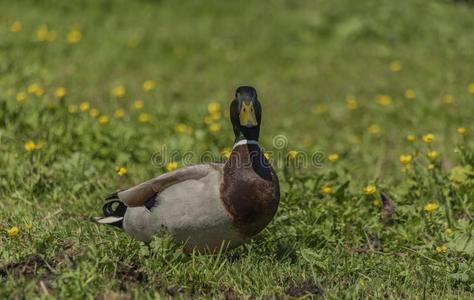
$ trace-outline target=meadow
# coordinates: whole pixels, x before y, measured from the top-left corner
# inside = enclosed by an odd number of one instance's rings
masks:
[[[471,1],[425,0],[378,1],[373,0],[309,1],[226,1],[25,0],[0,2],[0,299],[57,298],[61,299],[246,298],[441,298],[472,298],[474,293],[474,244],[473,237],[474,191],[474,117],[474,6]],[[227,109],[239,84],[256,86],[264,110],[260,141],[278,172],[281,186],[281,203],[275,219],[257,238],[242,247],[216,255],[187,255],[167,236],[156,237],[149,245],[139,242],[116,229],[92,223],[92,217],[100,215],[104,195],[200,160],[205,152],[209,160],[225,162],[234,140]],[[302,163],[302,158],[318,154],[317,164]]]

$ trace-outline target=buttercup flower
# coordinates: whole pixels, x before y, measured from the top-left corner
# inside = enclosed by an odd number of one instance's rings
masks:
[[[178,165],[178,163],[176,162],[169,162],[166,166],[166,168],[168,171],[172,171],[177,169]]]
[[[399,72],[402,68],[400,61],[396,60],[390,63],[389,67],[392,72]]]
[[[432,161],[435,161],[436,160],[438,156],[438,152],[434,150],[432,150],[427,153],[427,157]]]
[[[57,98],[63,98],[65,97],[67,93],[65,88],[63,87],[59,87],[55,89],[54,94]]]
[[[27,98],[27,94],[24,92],[18,92],[16,95],[16,100],[20,103],[25,102]]]
[[[120,119],[124,117],[125,115],[125,111],[122,109],[117,109],[114,113],[114,117],[118,119]]]
[[[139,110],[143,109],[144,105],[144,102],[141,100],[136,100],[135,102],[134,100],[133,106],[135,110]]]
[[[412,100],[416,98],[416,94],[415,91],[411,89],[407,89],[405,92],[405,98],[408,99]]]
[[[442,97],[444,103],[449,105],[453,103],[454,101],[454,97],[451,95],[445,95],[444,97],[443,95],[443,99]]]
[[[376,102],[380,105],[386,107],[390,106],[392,104],[392,100],[390,96],[386,95],[379,95],[378,97],[377,95]]]
[[[151,116],[147,113],[141,113],[138,118],[138,121],[141,123],[146,123],[150,122],[151,118]]]
[[[37,149],[37,147],[36,143],[32,140],[28,140],[24,145],[24,149],[28,152],[31,152]]]
[[[412,155],[408,154],[402,154],[399,159],[402,164],[405,165],[409,164],[412,160]]]
[[[333,192],[333,188],[329,185],[325,185],[321,188],[321,192],[325,194],[332,194]]]
[[[143,90],[145,91],[149,91],[153,90],[156,86],[155,82],[152,80],[146,80],[143,84]]]
[[[178,123],[175,127],[175,132],[183,134],[185,133],[190,134],[193,132],[193,129],[189,126],[185,124],[181,123]]]
[[[78,106],[75,104],[70,104],[68,107],[68,111],[71,113],[76,113],[78,110]]]
[[[380,133],[381,130],[378,124],[373,124],[369,126],[367,130],[370,134],[376,134]]]
[[[221,152],[222,156],[226,158],[226,159],[230,159],[229,158],[231,154],[231,149],[229,148],[224,148]]]
[[[437,246],[435,250],[437,251],[435,252],[442,254],[447,252],[448,250],[447,246],[443,245],[441,246]]]
[[[121,167],[119,168],[118,168],[117,172],[118,176],[123,176],[127,174],[128,172],[127,168],[125,167]]]
[[[337,162],[335,161],[339,160],[339,155],[337,154],[331,154],[328,156],[328,160],[331,162]]]
[[[468,89],[469,93],[474,94],[474,83],[470,83],[468,86]]]
[[[411,134],[409,135],[407,135],[407,140],[411,142],[417,141],[415,140],[417,139],[415,135]]]
[[[435,138],[436,137],[432,134],[431,133],[423,135],[423,137],[422,138],[425,143],[432,143]]]
[[[91,117],[96,118],[99,114],[99,113],[98,109],[94,108],[92,108],[89,112],[89,113]]]
[[[85,101],[81,103],[80,102],[79,109],[83,112],[85,112],[89,110],[90,109],[90,105],[89,102]]]
[[[126,93],[126,89],[124,85],[120,84],[120,85],[115,86],[112,91],[114,95],[118,98],[120,98],[124,97]]]
[[[7,232],[8,236],[13,237],[17,236],[20,232],[20,229],[16,226],[14,226],[12,227],[8,229],[7,228]]]
[[[38,41],[43,42],[53,42],[56,38],[57,35],[55,31],[50,31],[47,25],[45,24],[43,24],[39,26],[36,32],[36,34]]]
[[[11,24],[10,29],[10,30],[12,33],[16,33],[21,31],[23,27],[22,23],[19,21],[15,21]]]
[[[107,124],[109,121],[109,120],[108,116],[104,115],[103,115],[99,117],[98,122],[103,125]]]
[[[221,125],[220,123],[211,123],[208,127],[209,131],[212,133],[216,133],[220,131],[222,126]]]
[[[220,114],[221,107],[220,103],[216,102],[212,102],[208,104],[208,111],[210,115],[218,113]]]
[[[82,38],[82,34],[80,30],[78,29],[72,29],[67,35],[67,39],[68,43],[73,44],[79,43]]]
[[[290,150],[288,153],[288,157],[293,160],[297,158],[298,155],[298,151],[294,150]]]
[[[434,202],[431,202],[429,203],[424,206],[424,210],[427,212],[431,213],[438,209],[439,207],[439,205],[438,204]]]
[[[457,132],[461,135],[464,135],[466,131],[466,128],[462,127],[458,127],[460,128],[457,128]]]
[[[363,190],[364,194],[369,195],[375,194],[377,191],[377,189],[375,185],[367,185]]]
[[[354,96],[350,95],[349,94],[346,98],[346,105],[347,109],[352,110],[356,110],[358,107],[358,103]]]

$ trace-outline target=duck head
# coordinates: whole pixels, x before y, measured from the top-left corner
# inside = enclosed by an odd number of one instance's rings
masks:
[[[248,86],[240,86],[235,93],[235,97],[230,106],[230,116],[235,136],[235,141],[237,142],[244,139],[258,141],[260,128],[261,116],[261,106],[255,88]]]

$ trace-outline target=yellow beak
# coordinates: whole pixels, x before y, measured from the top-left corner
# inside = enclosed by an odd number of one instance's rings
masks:
[[[250,127],[257,126],[259,122],[257,122],[253,105],[253,102],[242,102],[242,104],[239,115],[240,125],[243,126]]]

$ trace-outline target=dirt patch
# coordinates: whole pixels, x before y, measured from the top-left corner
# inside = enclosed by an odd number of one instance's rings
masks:
[[[137,284],[147,281],[146,274],[141,270],[139,265],[135,263],[127,264],[122,262],[118,262],[117,269],[115,277],[120,283],[119,288],[123,291],[128,291],[128,285],[133,284]]]
[[[52,274],[52,272],[49,268],[49,264],[40,256],[35,254],[27,257],[21,262],[12,262],[0,267],[0,277],[4,277],[6,278],[12,275],[15,276],[23,276],[29,278],[31,278],[38,274],[38,270],[45,270],[47,273]]]
[[[294,297],[309,297],[307,298],[313,299],[323,294],[323,292],[322,288],[317,285],[314,281],[310,280],[307,280],[297,284],[294,284],[288,287],[285,292],[287,296]]]

